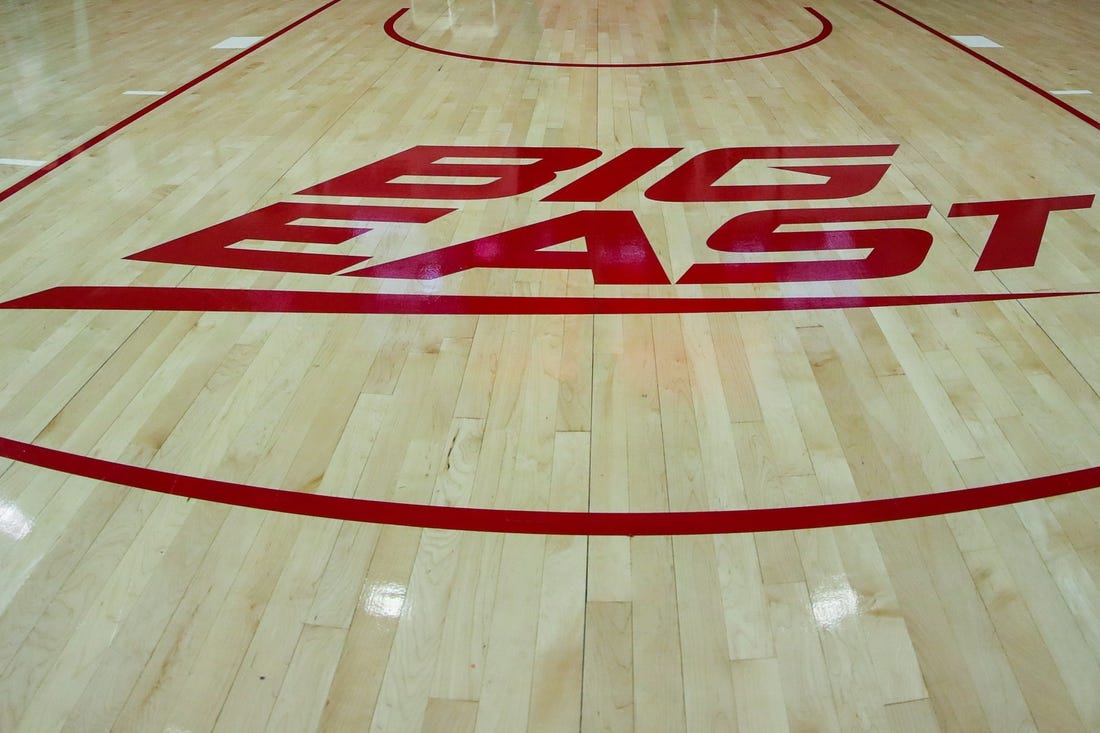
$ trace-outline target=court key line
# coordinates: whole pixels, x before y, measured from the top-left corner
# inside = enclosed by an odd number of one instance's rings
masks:
[[[60,156],[14,184],[0,192],[0,202],[4,201],[38,180],[92,148],[143,117],[245,57],[265,46],[340,2],[342,0],[328,0],[330,1],[285,26],[274,33],[161,97]]]
[[[429,53],[471,60],[496,63],[533,66],[572,68],[599,68],[604,69],[627,68],[658,68],[730,63],[758,59],[794,52],[815,45],[829,36],[833,30],[831,22],[819,12],[809,7],[804,8],[821,23],[822,28],[815,37],[793,46],[754,54],[721,58],[666,62],[598,63],[537,61],[485,56],[452,51],[422,44],[401,35],[396,28],[396,23],[410,8],[401,8],[385,22],[385,31],[390,38],[406,46]]]
[[[882,0],[872,0],[877,4],[887,9],[913,24],[930,33],[961,50],[1017,82],[1045,99],[1077,117],[1094,128],[1100,130],[1100,121],[1088,115],[1019,75],[951,37],[926,24],[912,16]]]

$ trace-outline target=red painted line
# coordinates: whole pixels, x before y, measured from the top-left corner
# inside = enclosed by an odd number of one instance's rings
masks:
[[[385,23],[385,31],[394,40],[412,48],[430,53],[464,59],[497,63],[536,66],[575,68],[649,68],[687,66],[730,63],[763,58],[794,52],[817,44],[830,35],[833,29],[831,22],[824,16],[812,8],[806,7],[805,9],[821,23],[822,29],[814,38],[790,47],[744,56],[673,62],[609,63],[588,63],[544,62],[492,57],[456,52],[420,44],[400,34],[396,29],[396,23],[410,8],[402,8]]]
[[[103,286],[66,286],[49,289],[0,304],[0,309],[117,310],[355,314],[471,315],[559,315],[757,312],[910,306],[1037,299],[1100,294],[1096,291],[929,295],[724,298],[628,297],[618,298],[433,295],[195,288]]]
[[[89,457],[0,437],[0,456],[60,472],[156,492],[231,505],[315,517],[416,527],[491,532],[561,535],[612,535],[621,536],[710,534],[797,530],[903,520],[993,507],[1087,490],[1100,486],[1100,466],[990,486],[866,501],[779,508],[721,511],[624,513],[531,511],[424,505],[295,492],[173,473]]]
[[[0,202],[4,201],[28,186],[102,142],[143,117],[243,58],[265,46],[341,1],[342,0],[328,0],[330,1],[301,17],[255,44],[147,105],[136,112],[55,159],[9,187],[0,192]]]
[[[876,3],[961,50],[1026,87],[1030,90],[1094,127],[1100,131],[1100,122],[1003,66],[910,15],[882,0],[872,0]]]

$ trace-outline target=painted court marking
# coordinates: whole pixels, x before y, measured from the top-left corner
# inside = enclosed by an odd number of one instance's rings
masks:
[[[803,8],[817,19],[822,27],[818,34],[807,41],[786,48],[742,56],[672,62],[602,63],[560,62],[539,61],[494,57],[462,53],[420,44],[402,35],[396,28],[397,22],[410,8],[403,8],[396,12],[385,24],[385,31],[394,40],[402,44],[421,51],[434,54],[471,60],[507,64],[550,67],[577,68],[656,68],[730,63],[763,58],[794,52],[815,45],[831,35],[833,27],[829,20],[811,7]]]
[[[255,44],[174,90],[52,161],[42,168],[0,192],[1,202],[130,125],[169,101],[182,94],[260,48],[268,44],[340,2],[340,0],[329,1]],[[960,49],[1026,87],[1099,130],[1100,122],[1068,104],[1004,67],[992,61],[882,0],[871,0],[877,4]],[[407,9],[402,9],[387,21],[387,33],[390,27]]]
[[[252,47],[263,40],[264,36],[234,36],[226,39],[211,47],[211,49],[243,49]]]
[[[636,513],[571,513],[406,504],[294,492],[166,472],[103,460],[0,437],[0,456],[65,473],[163,493],[254,508],[321,517],[421,527],[521,533],[596,535],[658,535],[774,531],[891,521],[981,509],[1092,489],[1100,485],[1100,466],[995,485],[874,500],[810,506],[726,511]],[[111,287],[56,288],[0,305],[4,308],[160,309],[235,310],[260,311],[292,307],[295,312],[393,312],[394,303],[415,302],[414,313],[469,313],[471,303],[498,304],[507,298],[339,293]],[[1033,293],[930,296],[874,297],[832,298],[716,299],[737,302],[736,308],[723,307],[718,310],[755,310],[866,307],[1087,295],[1096,293]],[[2,201],[206,79],[339,2],[332,0],[268,37],[254,37],[246,49],[46,165],[0,193]],[[1100,130],[1100,123],[1019,76],[881,0],[873,1],[968,53]],[[715,309],[714,299],[649,299],[617,312],[700,312]],[[616,307],[613,299],[562,298],[553,305],[563,313],[580,312],[577,300],[589,300],[583,312],[591,313],[593,306]],[[629,64],[623,66],[658,66],[722,63],[725,59],[659,64]],[[822,36],[798,46],[761,55],[785,53],[818,41]],[[823,23],[823,32],[832,28],[828,20],[808,8]],[[400,11],[387,22],[387,33],[404,11]],[[533,63],[515,60],[479,59],[507,63]],[[532,64],[576,67],[583,64]],[[331,297],[342,310],[333,311]],[[424,49],[455,56],[460,54]]]
[[[167,91],[153,90],[128,90],[123,92],[124,95],[147,96],[159,96],[167,94]]]
[[[1085,95],[1090,95],[1093,93],[1089,90],[1078,89],[1080,90],[1052,90],[1051,94],[1062,96]]]
[[[340,2],[342,0],[330,0],[323,5],[313,10],[255,44],[219,64],[169,93],[161,97],[124,119],[58,157],[43,167],[0,192],[0,202],[4,201],[41,178],[117,133],[171,100],[179,96],[243,58],[265,46]]]
[[[5,165],[27,167],[36,167],[45,165],[45,161],[27,159],[9,158],[0,158],[0,165]]]
[[[415,527],[529,534],[626,536],[681,535],[785,531],[903,520],[981,509],[1051,497],[1091,489],[1100,484],[1100,467],[981,487],[864,501],[778,508],[687,512],[568,512],[492,509],[389,502],[282,490],[166,472],[79,455],[0,437],[0,456],[69,474],[160,493],[245,507],[316,517]]]
[[[444,315],[582,315],[745,312],[766,312],[913,306],[1039,299],[1100,295],[1094,291],[1083,291],[880,296],[753,297],[614,297],[438,295],[168,287],[112,286],[68,286],[49,289],[0,304],[3,310],[52,309],[64,310],[179,311],[214,312]]]
[[[953,35],[951,38],[970,48],[1001,48],[1004,47],[984,36],[976,35]]]
[[[882,0],[871,0],[877,4],[961,50],[990,67],[1005,75],[1090,125],[1100,131],[1100,121],[1088,115],[1005,67],[989,59],[949,36],[935,29],[912,16]]]

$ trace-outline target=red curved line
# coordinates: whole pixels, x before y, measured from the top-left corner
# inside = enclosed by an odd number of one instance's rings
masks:
[[[565,315],[754,312],[909,306],[1038,299],[1100,294],[1094,291],[1074,291],[1023,293],[930,295],[725,298],[628,297],[618,298],[433,295],[233,289],[118,286],[69,286],[53,288],[1,303],[0,309],[119,310],[357,314],[461,315]]]
[[[743,56],[672,62],[620,63],[583,63],[532,61],[484,56],[451,51],[421,44],[401,35],[396,29],[396,23],[410,8],[402,8],[387,20],[384,27],[387,34],[394,40],[407,46],[430,53],[465,59],[517,65],[578,68],[644,68],[669,67],[729,63],[757,59],[789,53],[817,44],[830,35],[833,29],[831,22],[824,16],[812,8],[806,6],[805,9],[821,23],[823,29],[813,38],[796,45],[781,49]]]
[[[0,456],[60,472],[156,492],[231,505],[315,517],[425,528],[532,534],[641,536],[737,533],[820,528],[919,518],[982,509],[1083,491],[1100,486],[1100,466],[1053,475],[969,489],[865,501],[780,508],[703,512],[565,512],[489,509],[413,504],[294,492],[185,475],[89,457],[0,437]]]

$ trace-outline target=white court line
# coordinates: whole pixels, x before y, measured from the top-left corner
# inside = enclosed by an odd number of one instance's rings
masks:
[[[1085,90],[1082,89],[1078,90],[1051,90],[1050,93],[1056,95],[1089,95],[1093,93],[1089,90]]]
[[[230,37],[211,47],[213,49],[240,49],[249,48],[265,38],[261,36],[246,36],[244,37]]]
[[[29,167],[39,167],[45,165],[45,161],[25,159],[5,158],[0,158],[0,165],[7,165]]]
[[[951,38],[970,48],[1002,48],[1002,46],[986,37],[978,35],[953,35]]]
[[[124,95],[133,95],[154,96],[158,96],[167,94],[167,92],[158,90],[128,90],[123,92]]]

